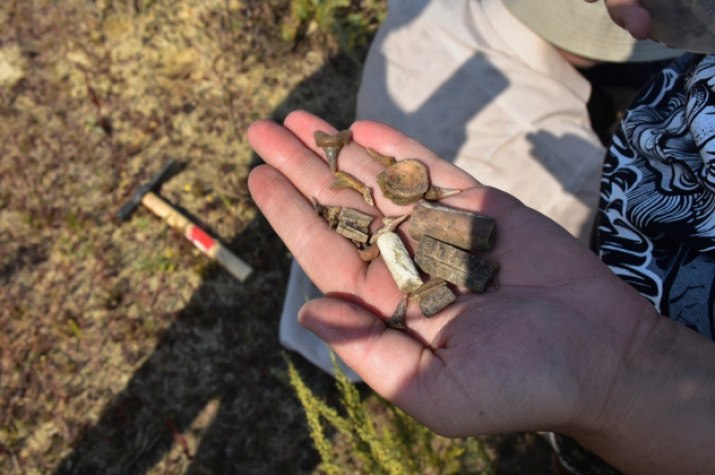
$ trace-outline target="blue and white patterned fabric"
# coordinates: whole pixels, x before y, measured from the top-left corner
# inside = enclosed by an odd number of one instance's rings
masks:
[[[638,95],[626,112],[615,134],[605,159],[601,183],[601,195],[596,221],[594,245],[599,257],[620,277],[653,303],[660,313],[715,341],[715,55],[704,56],[688,54],[677,59],[654,78]],[[618,471],[568,437],[550,433],[550,440],[563,467],[573,475],[619,475]]]
[[[626,113],[614,137],[604,163],[595,244],[599,257],[619,276],[652,302],[662,314],[715,341],[715,55],[701,56],[688,54],[679,58],[661,72],[638,96]]]

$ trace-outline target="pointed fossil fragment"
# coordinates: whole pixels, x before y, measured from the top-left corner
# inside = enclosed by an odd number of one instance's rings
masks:
[[[352,175],[342,171],[337,171],[333,174],[335,175],[335,180],[329,188],[336,189],[350,188],[362,194],[364,201],[371,206],[374,206],[371,189],[362,182]]]
[[[432,276],[441,278],[457,286],[463,287],[478,293],[484,292],[497,273],[499,267],[498,263],[484,260],[450,244],[435,239],[425,234],[420,240],[415,257],[415,263],[426,273]]]
[[[413,239],[420,240],[425,234],[439,240],[469,251],[489,251],[492,247],[496,231],[496,221],[488,216],[448,207],[422,200],[414,206],[411,213],[409,234]]]
[[[385,324],[390,328],[402,330],[406,329],[406,323],[405,319],[406,315],[406,311],[409,298],[408,293],[402,296],[395,310],[391,316]]]
[[[370,157],[382,165],[388,167],[396,163],[396,159],[394,157],[390,156],[383,155],[374,150],[370,148],[365,148]]]
[[[370,238],[369,242],[371,244],[375,243],[381,234],[387,232],[394,232],[400,224],[406,220],[409,216],[409,213],[404,215],[391,217],[387,216],[382,218],[383,226],[374,232]]]
[[[399,236],[393,232],[385,232],[378,237],[377,242],[380,252],[389,270],[399,289],[403,292],[412,292],[421,286],[423,282],[404,244]]]
[[[323,149],[326,155],[331,172],[334,173],[337,171],[337,161],[338,155],[343,146],[347,145],[350,143],[352,135],[350,130],[344,130],[334,134],[330,134],[320,131],[315,131],[314,134],[315,145]]]
[[[451,196],[453,196],[461,192],[461,190],[455,189],[449,189],[432,186],[431,185],[424,195],[424,199],[430,201],[437,201],[445,198]]]
[[[427,167],[423,163],[416,159],[407,159],[398,161],[381,172],[377,177],[378,184],[384,196],[391,200],[394,203],[400,205],[406,205],[414,203],[421,199],[428,190],[430,185]]]

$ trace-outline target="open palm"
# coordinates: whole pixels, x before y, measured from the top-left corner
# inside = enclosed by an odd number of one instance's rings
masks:
[[[551,221],[509,195],[483,185],[458,168],[442,160],[417,142],[386,126],[372,122],[356,122],[352,127],[353,143],[341,150],[338,167],[373,187],[376,207],[369,207],[355,191],[330,189],[334,179],[321,150],[314,145],[313,134],[316,130],[333,133],[334,128],[311,114],[295,111],[282,126],[265,120],[252,125],[248,134],[251,145],[267,163],[253,170],[248,183],[254,200],[309,276],[326,297],[306,303],[301,312],[301,323],[321,336],[370,386],[437,432],[455,436],[522,430],[583,430],[590,422],[582,414],[598,414],[622,362],[630,338],[648,304],[638,294],[616,278],[589,250]],[[353,244],[328,228],[324,220],[313,211],[312,202],[358,208],[376,217],[400,215],[410,211],[383,198],[374,181],[383,167],[368,156],[366,146],[396,159],[417,158],[429,167],[432,184],[464,191],[441,202],[445,205],[490,215],[497,220],[497,237],[494,248],[487,257],[500,262],[498,285],[483,294],[462,292],[454,304],[430,319],[423,317],[414,302],[407,309],[407,331],[390,330],[385,323],[402,297],[382,259],[363,263]],[[405,230],[409,228],[409,219],[399,230],[409,248],[416,246]]]

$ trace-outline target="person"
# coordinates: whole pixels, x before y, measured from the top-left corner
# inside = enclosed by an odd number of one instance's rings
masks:
[[[498,239],[489,257],[500,262],[499,287],[480,294],[462,292],[454,304],[428,320],[412,305],[408,306],[406,331],[393,330],[384,323],[402,297],[381,260],[366,263],[359,259],[353,245],[332,231],[314,214],[309,198],[365,209],[360,196],[330,189],[331,175],[311,137],[315,130],[331,131],[330,125],[302,111],[288,116],[283,126],[263,121],[251,125],[248,136],[254,150],[268,162],[251,173],[248,184],[257,204],[325,297],[305,303],[300,314],[301,323],[324,339],[373,389],[437,432],[453,437],[514,431],[548,431],[566,434],[625,473],[713,473],[715,442],[715,345],[712,341],[715,293],[715,187],[712,142],[715,101],[710,86],[715,80],[715,56],[684,55],[653,80],[627,112],[607,156],[602,183],[595,254],[552,221],[509,194],[476,181],[469,173],[443,160],[419,142],[386,125],[361,120],[351,126],[354,142],[341,153],[341,168],[372,184],[380,167],[366,156],[366,147],[397,158],[418,157],[429,166],[431,179],[439,186],[464,190],[444,200],[445,204],[494,216],[498,224]],[[668,21],[668,17],[649,17],[649,10],[630,0],[608,0],[615,20],[633,29]],[[657,300],[629,278],[643,274],[656,279]],[[384,215],[395,215],[405,211],[377,194],[376,207]],[[683,280],[694,271],[696,279]],[[416,245],[404,234],[410,247]]]
[[[511,194],[551,218],[587,244],[598,200],[598,183],[605,150],[589,118],[588,103],[592,88],[583,72],[599,62],[640,64],[650,74],[646,64],[674,56],[676,52],[650,40],[636,41],[612,22],[602,3],[591,5],[579,0],[460,0],[454,1],[390,0],[387,16],[369,49],[357,98],[357,118],[383,122],[419,139],[441,157],[452,162],[479,179]],[[330,374],[334,367],[328,346],[298,324],[296,314],[306,301],[321,295],[294,260],[280,317],[279,338],[283,346],[298,353]],[[341,369],[355,382],[360,378],[343,364]]]
[[[498,238],[489,258],[500,262],[499,287],[480,294],[462,292],[455,303],[430,319],[422,317],[414,303],[407,307],[405,332],[389,328],[385,323],[402,297],[381,259],[366,263],[360,259],[353,244],[328,228],[322,217],[316,215],[310,199],[375,212],[357,194],[330,189],[331,172],[312,140],[314,130],[331,131],[330,126],[307,112],[293,112],[282,125],[267,121],[256,122],[247,130],[250,143],[267,164],[255,168],[249,176],[249,188],[256,203],[305,271],[326,296],[306,302],[299,313],[300,323],[318,335],[377,393],[401,407],[424,425],[445,436],[458,437],[518,431],[553,431],[566,434],[626,473],[711,473],[715,467],[712,457],[715,446],[715,345],[698,333],[661,316],[649,302],[606,267],[595,254],[551,220],[502,191],[483,185],[458,167],[440,159],[420,143],[387,126],[373,122],[356,122],[351,128],[355,141],[340,153],[340,168],[371,184],[381,168],[366,155],[365,146],[396,158],[419,157],[429,168],[434,184],[463,191],[443,201],[445,205],[490,215],[498,221]],[[381,215],[397,215],[406,211],[377,194],[374,199]]]

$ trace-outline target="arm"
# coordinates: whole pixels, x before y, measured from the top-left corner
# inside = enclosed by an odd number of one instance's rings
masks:
[[[300,314],[301,323],[322,337],[371,387],[435,431],[451,437],[515,431],[551,430],[568,434],[623,470],[636,473],[672,472],[695,473],[707,466],[715,447],[715,344],[659,316],[638,293],[618,279],[585,247],[552,222],[499,190],[483,186],[459,169],[443,161],[415,141],[386,126],[371,122],[357,122],[352,127],[354,142],[340,153],[340,167],[372,186],[381,167],[367,156],[362,146],[399,158],[418,157],[428,165],[434,185],[464,190],[444,201],[447,205],[488,214],[497,219],[499,236],[490,257],[501,262],[500,286],[483,294],[461,293],[456,303],[430,319],[423,318],[414,304],[408,307],[406,332],[389,329],[384,324],[402,297],[381,259],[366,264],[359,259],[352,244],[332,231],[313,212],[309,199],[315,197],[322,203],[355,207],[376,214],[355,192],[331,190],[332,176],[312,137],[314,130],[332,131],[332,127],[306,112],[291,113],[283,126],[261,120],[247,131],[250,143],[267,164],[256,168],[248,179],[251,193],[267,219],[326,297],[306,303]],[[385,215],[397,215],[405,211],[375,193],[376,207]]]

